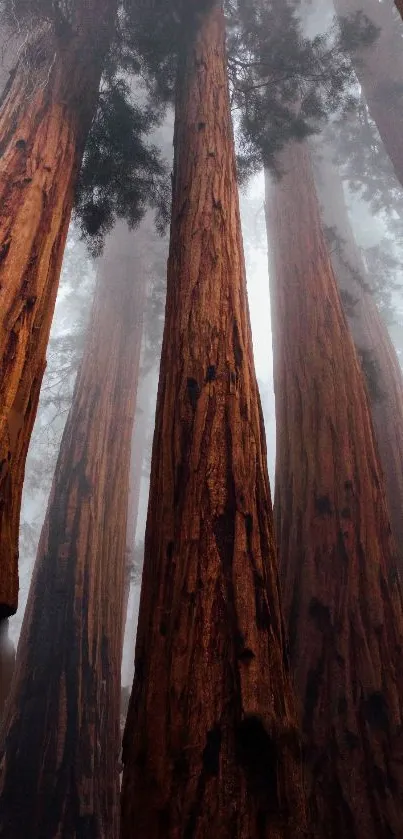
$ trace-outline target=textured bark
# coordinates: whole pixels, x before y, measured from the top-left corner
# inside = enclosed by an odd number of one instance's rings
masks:
[[[403,27],[391,1],[379,2],[379,0],[333,0],[337,15],[346,16],[362,11],[380,30],[379,36],[372,46],[360,49],[352,53],[352,60],[372,118],[376,124],[386,151],[392,163],[397,178],[403,186],[403,153],[401,139],[403,135],[403,94],[402,90],[403,68],[403,54],[402,45]]]
[[[0,619],[16,612],[18,596],[18,534],[22,488],[27,450],[36,413],[50,328],[73,199],[73,192],[86,136],[95,107],[103,60],[113,26],[116,0],[75,0],[71,30],[64,36],[56,35],[50,24],[43,24],[29,40],[0,102],[0,472]]]
[[[344,310],[366,381],[379,455],[384,474],[392,530],[397,548],[399,573],[403,580],[403,381],[401,367],[391,339],[371,293],[371,279],[368,275],[350,224],[344,197],[342,182],[337,169],[327,154],[317,161],[317,184],[322,206],[321,213],[324,224],[336,232],[340,240],[333,245],[331,258]]]
[[[143,278],[134,281],[130,271],[112,256],[104,258],[85,350],[61,446],[45,523],[43,528],[17,656],[16,672],[0,745],[0,837],[26,839],[29,824],[29,839],[114,839],[118,836],[120,724],[120,672],[123,634],[122,617],[126,559],[126,537],[131,437],[137,384],[142,316],[137,307]]]
[[[187,38],[187,53],[178,74],[172,216],[166,315],[159,386],[134,681],[123,745],[122,837],[216,839],[276,839],[301,836],[305,830],[298,740],[281,615],[263,426],[252,355],[225,57],[225,27],[221,5],[216,3],[198,17],[198,32]]]
[[[403,19],[403,0],[395,0],[395,4],[399,12]]]
[[[403,701],[402,602],[382,477],[376,454],[373,432],[362,374],[342,309],[323,234],[308,151],[305,145],[294,143],[282,153],[281,165],[287,173],[267,195],[267,222],[271,245],[271,279],[277,434],[275,517],[284,608],[288,625],[291,662],[299,702],[304,741],[310,813],[317,839],[382,839],[400,835],[403,815],[402,724]]]

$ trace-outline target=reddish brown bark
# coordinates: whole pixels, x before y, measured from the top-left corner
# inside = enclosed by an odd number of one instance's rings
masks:
[[[46,518],[41,537],[17,658],[15,675],[0,746],[0,836],[26,839],[29,824],[29,839],[83,839],[114,839],[118,836],[120,724],[120,673],[123,629],[122,617],[126,559],[126,535],[131,441],[141,338],[142,311],[137,308],[143,283],[111,255],[105,256],[98,284],[86,348],[62,442]]]
[[[344,309],[366,381],[379,455],[384,474],[389,512],[398,555],[400,576],[403,580],[403,382],[401,369],[396,352],[371,292],[371,279],[368,275],[349,221],[344,198],[342,182],[335,166],[329,157],[323,157],[317,164],[319,195],[322,199],[322,218],[326,226],[334,231],[338,238],[331,247],[332,262]]]
[[[354,15],[361,10],[379,30],[379,35],[373,45],[367,48],[364,47],[352,53],[355,70],[363,91],[372,118],[376,124],[386,151],[392,163],[397,178],[403,186],[403,153],[401,140],[403,133],[403,97],[402,93],[403,61],[402,39],[403,29],[392,2],[379,2],[379,0],[333,0],[336,13],[342,16]]]
[[[277,432],[275,515],[285,613],[288,624],[291,661],[299,703],[303,731],[310,812],[317,839],[383,839],[400,834],[403,816],[402,725],[403,703],[403,623],[401,597],[383,484],[362,374],[342,309],[322,230],[309,156],[305,145],[294,143],[283,152],[281,164],[287,174],[267,195],[267,220],[271,246],[271,277]]]
[[[135,833],[148,839],[181,837],[231,839],[297,837],[305,833],[298,739],[281,616],[263,426],[252,355],[225,56],[225,25],[220,2],[200,9],[197,33],[184,39],[187,47],[178,75],[172,217],[166,314],[154,440],[144,566],[133,687],[124,738],[121,836],[128,839]]]
[[[113,28],[116,0],[74,0],[71,31],[63,37],[56,35],[50,24],[41,25],[28,42],[3,96],[0,110],[0,488],[0,618],[16,612],[18,596],[18,534],[22,487],[27,449],[36,412],[61,265],[73,200],[73,191],[88,129],[95,107],[103,60]]]

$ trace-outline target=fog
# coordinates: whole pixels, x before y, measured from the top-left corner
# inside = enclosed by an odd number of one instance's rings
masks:
[[[20,595],[18,613],[10,620],[10,636],[17,645],[28,594],[31,576],[64,424],[73,392],[75,374],[80,358],[91,305],[99,258],[94,261],[73,220],[68,240],[51,334],[46,372],[27,462],[21,516],[20,549]],[[257,173],[241,188],[240,197],[254,357],[265,422],[268,467],[273,496],[274,492],[276,434],[267,242],[264,205],[264,173]],[[161,238],[153,230],[149,218],[129,234],[133,239],[133,254],[140,245],[154,254],[147,267],[148,296],[151,301],[157,287],[160,298],[158,313],[148,327],[154,343],[151,363],[143,341],[143,367],[146,371],[139,381],[136,413],[133,428],[133,448],[139,436],[143,453],[137,518],[134,523],[129,513],[128,546],[140,563],[142,555],[147,513],[152,437],[163,321],[163,300],[165,281],[163,267],[168,251],[168,235]],[[392,284],[388,312],[388,328],[400,359],[403,351],[402,232],[399,225],[395,225],[392,236],[386,210],[374,211],[373,203],[363,197],[365,184],[360,185],[359,175],[350,185],[347,166],[343,184],[350,220],[358,246],[362,252],[382,244],[386,263],[384,285]],[[135,634],[139,602],[141,569],[137,568],[134,580],[131,584],[122,668],[122,684],[129,685],[133,677]],[[330,3],[317,8],[309,2],[300,14],[305,32],[310,38],[325,33],[332,25],[334,11]],[[331,115],[311,141],[319,155],[324,152],[337,159],[332,124],[335,117]],[[168,159],[171,155],[173,123],[171,114],[156,133],[155,138]],[[372,124],[373,135],[386,162],[389,178],[388,189],[400,196],[401,188],[386,157],[376,126]],[[10,40],[3,44],[2,60],[3,84],[18,48]],[[360,84],[354,80],[352,88],[354,95],[360,95]],[[403,38],[403,29],[396,15],[395,24]],[[355,119],[354,110],[346,118],[351,126]],[[132,83],[133,96],[138,92],[138,81]],[[158,263],[160,275],[156,276],[153,261]],[[395,261],[392,268],[388,267],[388,260]],[[139,478],[132,474],[132,482]],[[113,231],[107,236],[113,239]]]
[[[67,411],[65,404],[60,415],[57,406],[48,405],[50,395],[57,394],[60,359],[55,352],[48,356],[48,365],[42,389],[42,395],[27,464],[21,521],[21,550],[20,608],[10,622],[10,637],[17,644],[22,622],[38,541],[46,510],[46,501],[50,488]],[[241,199],[242,218],[251,238],[245,238],[245,253],[247,268],[248,293],[253,339],[255,365],[260,388],[267,438],[268,465],[271,484],[274,487],[275,447],[275,415],[272,368],[272,349],[267,249],[264,221],[264,176],[255,176]],[[84,244],[80,242],[77,231],[72,228],[64,262],[61,284],[50,340],[57,348],[57,342],[64,336],[79,332],[78,351],[82,345],[82,333],[89,315],[95,278],[96,266],[89,257]],[[140,383],[138,395],[138,415],[134,419],[133,445],[135,445],[140,416],[144,411],[148,428],[143,469],[148,474],[142,475],[137,525],[135,529],[135,542],[143,545],[147,511],[152,436],[150,432],[154,418],[158,376],[158,355],[155,356],[152,369]],[[128,622],[122,666],[123,684],[129,685],[133,675],[134,643],[133,629],[137,621],[140,584],[132,584],[128,610]],[[63,398],[71,399],[74,380],[63,378]],[[167,257],[167,241],[155,239],[157,247]],[[142,224],[139,230],[130,234],[142,236]],[[164,277],[156,277],[160,282],[164,283]],[[159,328],[159,341],[163,338]],[[79,354],[73,363],[78,364]]]

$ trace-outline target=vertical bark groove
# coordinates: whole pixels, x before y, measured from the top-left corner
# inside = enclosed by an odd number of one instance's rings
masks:
[[[174,184],[166,314],[160,374],[134,680],[123,747],[122,837],[129,839],[135,830],[143,837],[242,839],[304,836],[304,812],[298,739],[281,616],[263,425],[253,363],[225,58],[225,24],[220,2],[199,14],[198,29],[179,74],[176,111]]]
[[[402,652],[403,622],[400,585],[395,571],[396,558],[363,379],[340,302],[322,230],[308,151],[303,144],[293,143],[283,153],[281,163],[286,174],[274,188],[267,191],[267,221],[271,247],[271,279],[277,434],[275,513],[284,609],[288,624],[291,661],[302,721],[310,812],[317,839],[386,839],[400,834],[403,814],[402,787]]]

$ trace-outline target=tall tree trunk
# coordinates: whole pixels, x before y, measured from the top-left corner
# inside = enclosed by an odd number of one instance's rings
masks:
[[[403,816],[402,723],[403,718],[402,603],[382,476],[378,462],[363,378],[338,295],[319,216],[319,209],[307,147],[294,142],[282,153],[281,164],[286,173],[278,184],[267,192],[267,223],[271,246],[271,280],[277,433],[275,516],[284,607],[288,626],[292,669],[299,701],[305,751],[310,812],[318,839],[383,839],[400,834]]]
[[[298,739],[281,615],[263,425],[253,362],[225,57],[225,23],[220,1],[205,7],[187,28],[186,52],[178,72],[172,217],[166,312],[154,440],[144,566],[133,685],[123,745],[122,837],[177,837],[241,839],[296,837],[305,833]]]
[[[403,68],[403,55],[402,44],[403,28],[392,2],[379,2],[379,0],[333,0],[336,13],[342,16],[349,16],[361,11],[380,29],[379,36],[372,46],[358,49],[352,53],[352,60],[372,118],[376,124],[386,151],[392,163],[397,178],[403,186],[403,152],[401,139],[403,135],[403,95],[402,90]]]
[[[0,109],[0,466],[0,619],[16,612],[18,596],[18,534],[22,488],[27,450],[36,413],[60,271],[72,206],[74,188],[88,130],[95,107],[103,62],[113,28],[117,0],[74,0],[71,22],[66,25],[68,34],[60,35],[51,24],[42,24],[28,41],[2,98]]]
[[[26,839],[29,824],[29,839],[83,839],[114,839],[118,836],[120,723],[120,673],[123,629],[122,618],[126,558],[126,535],[131,441],[141,338],[142,277],[134,279],[125,262],[116,263],[116,233],[112,251],[104,259],[98,282],[88,338],[62,442],[47,513],[41,537],[17,657],[15,677],[0,746],[0,837]]]
[[[398,554],[398,564],[400,575],[403,580],[403,382],[401,368],[391,339],[371,293],[371,282],[351,228],[344,197],[342,181],[329,153],[324,152],[316,160],[316,181],[321,202],[321,214],[324,224],[336,235],[331,247],[331,258],[344,310],[366,381],[379,455],[385,478],[388,506]]]

